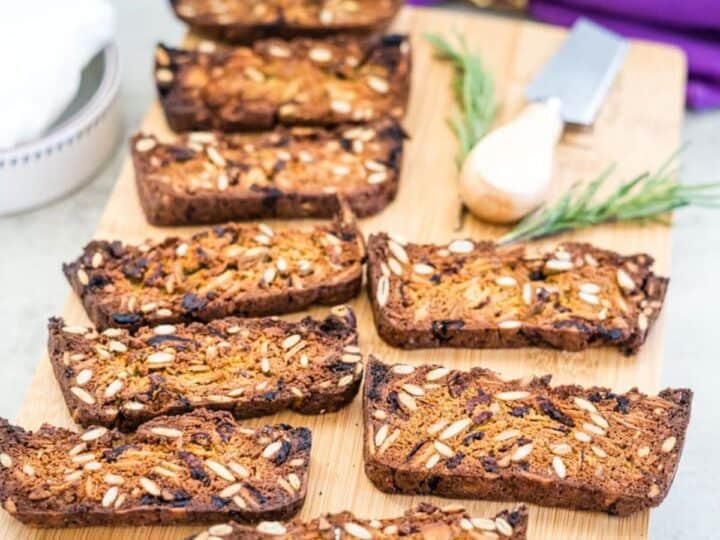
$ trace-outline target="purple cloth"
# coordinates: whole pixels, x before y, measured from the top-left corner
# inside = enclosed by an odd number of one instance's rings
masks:
[[[665,26],[646,22],[647,19],[659,19],[664,16],[660,13],[654,13],[642,21],[632,17],[626,12],[634,10],[634,15],[638,14],[642,4],[650,11],[651,0],[559,0],[531,0],[530,7],[531,14],[537,19],[546,22],[568,26],[572,25],[578,17],[584,16],[625,36],[667,43],[683,49],[687,57],[689,74],[687,89],[687,103],[691,108],[702,109],[720,106],[720,32],[716,31],[713,39],[709,30],[697,29],[680,30],[677,26],[683,20],[689,24],[695,24],[700,14],[700,10],[705,9],[706,24],[718,24],[720,20],[720,2],[716,2],[714,8],[709,7],[707,2],[700,0],[685,0],[676,4],[684,7],[680,11],[674,27]],[[603,12],[589,10],[583,7],[590,4],[603,4]],[[616,5],[623,7],[617,10],[624,13],[619,17],[607,13]],[[657,8],[661,9],[665,1],[656,0]],[[690,9],[693,5],[697,11]]]
[[[578,17],[584,16],[621,34],[629,37],[661,42],[676,46],[685,52],[688,62],[687,104],[694,109],[720,108],[720,0],[530,0],[530,12],[537,20],[570,27]],[[440,4],[443,0],[408,0],[409,4],[420,5]]]

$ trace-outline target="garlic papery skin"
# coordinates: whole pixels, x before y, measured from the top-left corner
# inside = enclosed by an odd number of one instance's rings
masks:
[[[499,224],[507,224],[517,222],[546,200],[551,182],[553,172],[555,148],[563,132],[564,123],[560,115],[560,102],[555,97],[547,101],[529,104],[515,119],[491,132],[477,143],[466,158],[460,173],[459,190],[463,202],[470,212],[483,221]]]

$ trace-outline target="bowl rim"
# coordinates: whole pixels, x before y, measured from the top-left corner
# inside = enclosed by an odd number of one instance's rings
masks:
[[[11,148],[0,150],[0,169],[5,165],[11,166],[27,162],[33,158],[38,158],[42,155],[57,150],[70,143],[88,128],[100,121],[118,93],[120,84],[119,54],[116,44],[111,41],[101,50],[104,60],[102,78],[97,90],[86,103],[80,109],[51,131],[33,140],[27,141]]]

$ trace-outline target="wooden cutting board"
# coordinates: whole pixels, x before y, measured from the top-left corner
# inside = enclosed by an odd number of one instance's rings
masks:
[[[463,232],[453,232],[457,212],[456,175],[453,160],[456,143],[444,120],[453,103],[448,87],[451,73],[447,64],[436,61],[421,35],[429,31],[447,34],[456,29],[464,33],[474,49],[480,51],[494,76],[502,104],[499,123],[516,113],[523,104],[523,87],[564,38],[564,30],[528,22],[474,14],[405,8],[395,26],[413,34],[414,62],[412,98],[405,124],[410,134],[398,198],[385,212],[361,223],[364,232],[388,230],[414,240],[446,242],[455,237],[493,238],[503,231],[468,219]],[[618,180],[659,164],[678,146],[683,112],[685,61],[680,51],[649,43],[633,43],[626,63],[593,129],[566,134],[559,149],[555,190],[592,177],[612,162],[618,161]],[[352,302],[358,314],[361,343],[364,353],[375,352],[389,362],[440,362],[459,369],[479,364],[509,375],[553,373],[556,382],[606,385],[622,390],[636,385],[646,391],[656,391],[662,362],[664,325],[661,317],[638,357],[628,358],[609,348],[577,354],[533,349],[502,351],[439,350],[406,352],[389,348],[376,335],[365,295]],[[450,500],[427,497],[388,496],[377,491],[364,476],[362,459],[361,399],[339,413],[310,417],[287,413],[251,422],[257,424],[280,421],[311,427],[314,439],[308,497],[301,516],[307,518],[325,512],[349,509],[364,517],[395,516],[420,499],[446,505]],[[623,519],[592,513],[531,507],[530,537],[534,539],[634,539],[647,537],[648,512]],[[154,228],[147,225],[137,200],[131,163],[127,160],[95,236],[132,242],[190,231]],[[660,226],[628,226],[612,225],[571,235],[621,252],[648,251],[656,258],[659,272],[667,272],[670,261],[670,229]],[[59,531],[42,531],[26,528],[1,511],[0,539],[182,539],[199,527],[100,528]],[[44,421],[63,426],[73,426],[48,362],[43,357],[16,422],[34,430]],[[159,105],[153,105],[141,129],[151,132],[168,133]],[[72,324],[87,324],[86,315],[72,294],[62,315]],[[507,505],[488,502],[466,502],[469,509],[477,515],[490,514]],[[78,252],[88,239],[78,238]]]

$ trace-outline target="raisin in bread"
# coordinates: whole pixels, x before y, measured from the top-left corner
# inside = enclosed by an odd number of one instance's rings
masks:
[[[652,273],[653,258],[645,254],[625,256],[584,243],[563,243],[553,251],[537,255],[529,254],[524,246],[499,248],[492,243],[457,239],[448,245],[412,244],[385,234],[371,235],[368,243],[369,261],[368,265],[369,291],[378,333],[390,344],[404,348],[440,347],[501,348],[537,346],[575,351],[596,346],[615,346],[627,353],[635,353],[644,342],[662,307],[668,280]]]
[[[61,527],[95,525],[130,525],[214,522],[231,519],[247,522],[290,518],[301,508],[306,494],[311,435],[309,430],[282,425],[253,429],[237,424],[228,412],[200,410],[182,416],[160,417],[140,426],[136,434],[126,435],[101,427],[93,427],[81,434],[45,424],[33,433],[0,419],[0,499],[5,510],[21,522],[42,527]]]
[[[402,517],[381,519],[359,519],[350,512],[328,514],[310,521],[295,520],[288,523],[264,521],[253,527],[233,522],[215,525],[187,540],[207,540],[218,538],[225,540],[262,540],[272,538],[287,540],[317,540],[333,538],[356,538],[361,540],[384,539],[425,540],[473,540],[492,539],[525,540],[527,536],[528,510],[523,504],[511,510],[503,510],[493,517],[473,517],[461,506],[455,505],[439,508],[427,503],[421,503],[406,511]]]
[[[257,39],[275,36],[288,38],[299,36],[323,37],[341,33],[361,36],[379,32],[386,28],[403,4],[403,0],[330,0],[319,2],[312,0],[256,0],[241,2],[234,0],[169,0],[176,15],[196,32],[214,39],[244,43]]]
[[[362,217],[380,212],[395,197],[398,187],[405,133],[396,121],[385,119],[363,126],[278,128],[257,134],[226,134],[207,132],[195,132],[171,142],[160,142],[154,135],[138,134],[130,141],[140,202],[149,222],[156,225],[178,225],[216,223],[227,221],[269,218],[329,218],[337,212],[337,193],[343,197],[357,216]]]
[[[63,267],[66,276],[81,299],[92,322],[100,329],[119,327],[132,329],[194,320],[207,321],[232,315],[247,317],[273,315],[302,310],[313,304],[334,305],[343,303],[359,293],[365,255],[363,239],[349,211],[330,224],[307,228],[273,229],[266,225],[222,225],[196,234],[190,238],[173,238],[136,245],[126,245],[118,241],[94,241],[86,246],[81,257]]]
[[[49,325],[49,355],[52,366],[73,419],[81,425],[102,425],[127,431],[154,417],[182,413],[199,408],[226,409],[237,418],[249,418],[291,409],[308,415],[335,411],[348,404],[358,392],[362,375],[362,357],[358,348],[354,313],[347,307],[338,305],[324,321],[307,317],[296,323],[269,318],[253,319],[227,318],[210,322],[172,325],[167,324],[140,328],[134,335],[123,329],[110,328],[99,334],[90,328],[66,325],[62,319],[51,319]]]
[[[371,42],[340,38],[325,41],[299,39],[288,42],[277,40],[258,41],[251,46],[208,52],[174,49],[160,45],[157,49],[155,77],[161,102],[169,125],[175,131],[203,130],[240,131],[251,129],[267,129],[277,125],[334,125],[351,122],[367,122],[387,117],[400,118],[404,115],[409,89],[410,59],[408,42],[405,36],[390,35]]]
[[[476,368],[468,372],[437,366],[386,365],[371,358],[364,388],[365,470],[371,481],[385,493],[428,494],[448,497],[524,501],[541,505],[600,511],[623,516],[659,505],[668,493],[680,459],[690,415],[692,392],[684,389],[666,389],[656,396],[648,396],[634,389],[620,395],[606,388],[585,388],[574,385],[550,387],[550,377],[505,381],[489,370]]]

